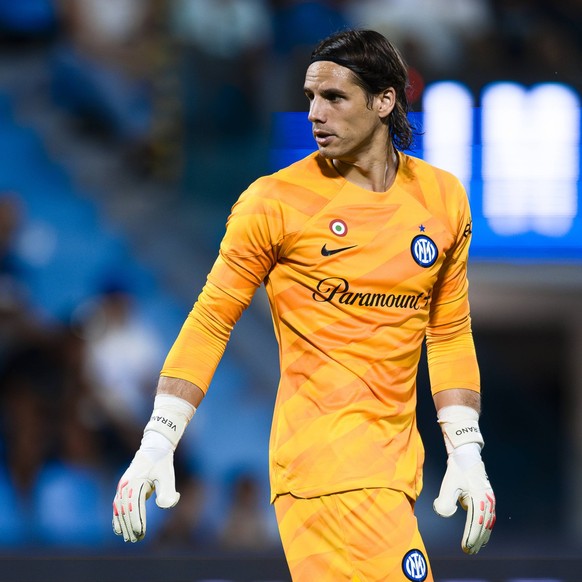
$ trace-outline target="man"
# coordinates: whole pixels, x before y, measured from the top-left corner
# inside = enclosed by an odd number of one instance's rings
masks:
[[[441,516],[453,515],[458,499],[468,514],[461,547],[474,554],[488,541],[495,518],[494,497],[481,458],[479,374],[471,332],[466,273],[471,221],[466,193],[456,177],[401,152],[411,144],[412,130],[407,118],[406,67],[395,47],[375,31],[345,31],[324,40],[313,52],[304,83],[317,152],[281,171],[255,181],[234,206],[218,258],[163,367],[153,413],[134,461],[121,479],[114,503],[114,530],[128,541],[141,540],[145,533],[145,499],[155,488],[157,505],[170,508],[178,501],[172,469],[172,452],[207,389],[233,327],[261,282],[266,285],[281,356],[281,376],[273,420],[269,458],[272,496],[286,557],[294,581],[328,581],[433,580],[412,507],[422,487],[423,448],[416,424],[416,377],[422,342],[426,339],[432,392],[449,457],[442,487],[433,507]]]

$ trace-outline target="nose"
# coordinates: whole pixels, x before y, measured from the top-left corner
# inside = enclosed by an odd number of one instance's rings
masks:
[[[308,117],[308,119],[311,123],[316,122],[322,123],[325,122],[325,114],[323,104],[321,99],[314,97],[310,102]]]

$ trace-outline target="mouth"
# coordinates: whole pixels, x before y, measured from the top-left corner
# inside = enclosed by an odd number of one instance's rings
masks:
[[[335,137],[332,133],[321,130],[313,130],[313,136],[318,146],[324,147],[330,144]]]

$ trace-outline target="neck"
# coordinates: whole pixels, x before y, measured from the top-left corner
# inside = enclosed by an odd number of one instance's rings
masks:
[[[390,146],[385,156],[377,159],[350,161],[345,160],[333,159],[332,163],[337,172],[348,181],[365,189],[375,192],[385,192],[390,188],[396,177],[398,166],[398,157],[396,151]]]

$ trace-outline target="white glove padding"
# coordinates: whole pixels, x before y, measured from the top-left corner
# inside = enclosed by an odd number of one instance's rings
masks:
[[[451,517],[456,511],[458,501],[467,512],[467,517],[461,544],[463,551],[469,554],[475,554],[488,543],[495,520],[495,497],[485,470],[480,453],[483,441],[478,425],[478,413],[473,408],[462,406],[451,406],[439,410],[439,422],[442,427],[448,452],[447,468],[439,494],[433,505],[435,512],[443,517]]]
[[[467,512],[466,521],[461,546],[464,552],[470,554],[476,554],[489,540],[495,521],[495,497],[479,454],[479,460],[469,468],[462,469],[455,458],[455,451],[448,457],[447,468],[440,490],[439,496],[434,500],[433,507],[435,512],[442,517],[450,517],[457,511],[457,500]],[[469,447],[472,445],[464,445],[460,448]]]
[[[194,407],[186,401],[170,395],[158,395],[155,400],[153,413],[145,429],[141,445],[129,467],[120,479],[113,503],[113,530],[118,535],[122,535],[125,541],[137,542],[144,538],[146,531],[146,518],[145,503],[155,489],[156,493],[156,504],[162,508],[170,508],[177,504],[181,495],[176,491],[173,458],[175,448],[195,411]]]
[[[171,508],[179,501],[180,495],[175,489],[175,477],[173,463],[173,452],[171,451],[155,463],[144,453],[138,450],[131,464],[119,481],[117,492],[113,504],[113,530],[118,535],[123,535],[125,541],[137,542],[144,538],[146,531],[146,518],[145,503],[155,489],[156,492],[156,504],[162,508]]]

